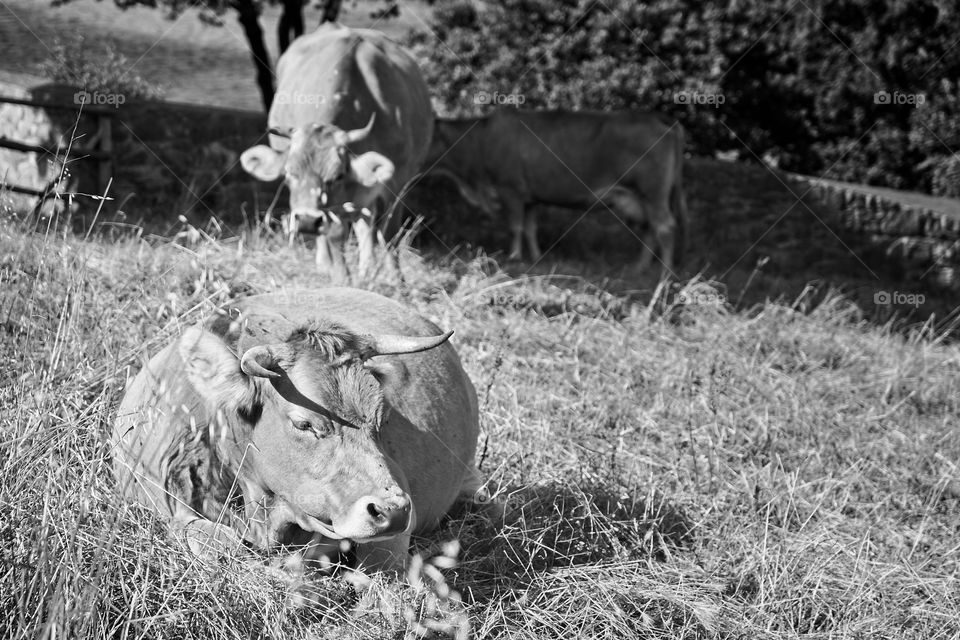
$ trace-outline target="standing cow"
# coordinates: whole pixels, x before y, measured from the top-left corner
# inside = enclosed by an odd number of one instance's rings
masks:
[[[152,358],[128,386],[113,431],[114,468],[125,495],[165,516],[198,554],[208,545],[242,548],[241,540],[263,549],[288,544],[308,544],[308,556],[317,557],[346,538],[357,543],[358,564],[367,569],[398,569],[406,561],[411,533],[430,531],[460,495],[472,495],[479,485],[474,456],[478,432],[476,393],[447,339],[451,336],[401,304],[369,292],[337,288],[314,291],[257,295],[227,306],[210,322],[190,328]]]
[[[639,261],[642,270],[646,270],[652,257],[652,246],[657,246],[665,275],[681,262],[686,226],[686,205],[682,187],[684,131],[681,125],[655,113],[619,112],[528,112],[504,109],[488,117],[453,120],[438,118],[424,171],[447,175],[452,178],[467,201],[489,213],[506,213],[513,233],[510,257],[518,260],[522,254],[522,238],[524,234],[533,260],[541,258],[535,214],[526,208],[533,203],[588,208],[601,203],[629,221],[649,225]]]
[[[415,61],[396,44],[379,32],[326,23],[309,35],[298,38],[280,58],[277,67],[278,88],[269,114],[270,146],[256,145],[241,155],[242,167],[257,179],[268,181],[284,176],[290,192],[290,232],[317,233],[317,267],[345,271],[343,248],[351,222],[358,239],[361,274],[370,267],[379,223],[423,161],[432,135],[433,117],[428,90]]]

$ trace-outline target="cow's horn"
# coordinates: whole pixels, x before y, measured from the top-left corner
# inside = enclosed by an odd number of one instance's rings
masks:
[[[241,370],[246,374],[253,377],[270,378],[275,378],[280,377],[280,373],[275,370],[279,368],[279,359],[277,354],[270,346],[264,345],[260,345],[251,348],[245,352],[241,360]]]
[[[362,141],[370,134],[376,117],[376,113],[372,113],[370,118],[366,126],[360,129],[356,129],[343,132],[343,144],[350,144]]]
[[[382,355],[416,353],[434,348],[446,342],[452,335],[454,331],[449,331],[437,336],[419,337],[388,335],[369,336],[369,342],[371,347],[372,355]]]

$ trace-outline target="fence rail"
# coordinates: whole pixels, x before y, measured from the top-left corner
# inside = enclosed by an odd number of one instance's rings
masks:
[[[0,96],[0,103],[34,107],[53,110],[70,111],[78,110],[81,105],[77,104],[68,104],[9,97],[5,96]],[[83,104],[83,112],[95,115],[112,116],[116,113],[116,109],[100,106]]]
[[[68,104],[0,96],[0,104],[9,104],[55,111],[77,112],[95,117],[97,124],[96,133],[87,144],[80,146],[72,146],[64,151],[63,161],[89,159],[97,161],[97,184],[100,194],[105,190],[113,170],[112,121],[116,114],[115,109],[83,104]],[[0,136],[0,147],[20,152],[35,153],[58,156],[57,150],[48,148],[42,145],[31,144]],[[42,198],[37,207],[38,211],[46,197],[62,195],[57,188],[51,189],[50,185],[41,189],[21,185],[5,184],[5,188],[13,192]]]

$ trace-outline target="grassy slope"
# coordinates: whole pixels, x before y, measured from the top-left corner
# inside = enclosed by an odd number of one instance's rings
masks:
[[[866,324],[851,303],[832,295],[806,314],[771,302],[739,313],[714,305],[676,307],[665,294],[643,307],[581,285],[566,291],[541,278],[509,279],[486,260],[430,262],[407,254],[407,290],[382,281],[371,288],[406,301],[457,333],[454,340],[481,396],[483,471],[505,515],[500,527],[472,511],[453,518],[424,545],[458,538],[462,564],[447,576],[461,593],[476,637],[778,637],[786,635],[942,638],[960,635],[960,592],[956,589],[960,442],[956,437],[958,347]],[[113,242],[25,232],[17,223],[0,223],[0,607],[2,636],[32,636],[38,627],[65,636],[328,637],[398,637],[406,625],[401,615],[356,615],[352,592],[336,580],[320,580],[315,594],[325,605],[301,610],[284,607],[284,586],[272,573],[241,559],[208,566],[186,558],[152,517],[114,499],[108,451],[103,443],[125,378],[178,327],[234,294],[324,283],[309,271],[306,251],[261,235],[185,246],[126,237]],[[423,594],[411,587],[377,586],[381,600],[423,604]]]

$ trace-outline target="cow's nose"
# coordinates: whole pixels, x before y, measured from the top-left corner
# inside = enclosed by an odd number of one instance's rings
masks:
[[[369,496],[362,499],[366,504],[366,511],[369,522],[378,535],[389,535],[401,533],[407,529],[410,521],[410,499],[404,495],[395,495],[388,498]]]
[[[304,211],[296,211],[292,213],[294,225],[293,226],[296,232],[308,234],[317,234],[323,220],[322,216],[316,213]]]

